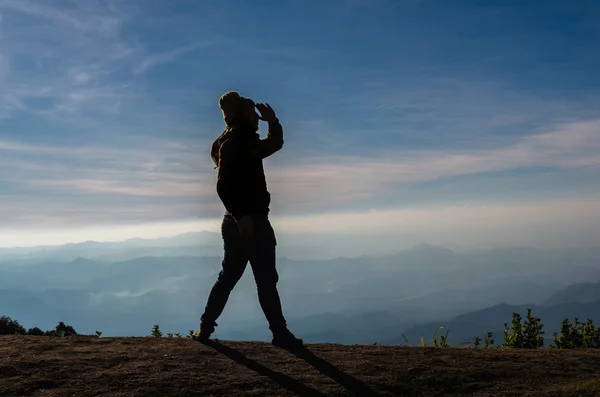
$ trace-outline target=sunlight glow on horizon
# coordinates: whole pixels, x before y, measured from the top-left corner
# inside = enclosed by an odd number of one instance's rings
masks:
[[[527,200],[511,203],[420,206],[401,209],[374,209],[360,212],[330,213],[302,216],[271,216],[271,222],[277,235],[340,236],[346,236],[350,239],[362,236],[409,236],[434,243],[449,242],[458,244],[475,245],[481,242],[497,241],[499,245],[508,244],[526,245],[547,244],[594,244],[593,237],[600,234],[600,200],[596,198],[571,198],[541,202],[534,200]],[[76,229],[12,230],[0,229],[1,247],[27,247],[76,243],[88,241],[117,242],[135,238],[150,239],[175,236],[186,233],[206,231],[220,234],[221,218],[190,221],[80,228]]]
[[[65,229],[23,230],[8,230],[0,229],[1,242],[0,247],[4,248],[21,247],[49,246],[90,241],[107,242],[119,242],[136,238],[151,239],[165,237],[171,237],[190,232],[209,231],[218,232],[220,225],[218,220],[198,220],[194,221],[155,223],[132,225],[124,225],[96,227]]]

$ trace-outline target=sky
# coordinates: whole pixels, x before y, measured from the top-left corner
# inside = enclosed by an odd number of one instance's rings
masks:
[[[24,245],[161,236],[196,230],[218,231],[224,209],[215,192],[216,172],[210,156],[210,144],[225,128],[217,99],[230,89],[273,106],[284,128],[285,148],[265,161],[273,223],[281,233],[411,234],[421,236],[423,240],[473,242],[484,233],[487,240],[552,243],[588,244],[600,230],[600,3],[595,1],[353,0],[218,1],[98,0],[0,0],[0,246]]]

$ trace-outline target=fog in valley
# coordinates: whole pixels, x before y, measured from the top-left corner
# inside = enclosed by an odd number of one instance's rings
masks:
[[[388,242],[370,242],[374,252],[362,255],[344,252],[341,238],[318,236],[293,239],[283,236],[278,247],[279,289],[290,328],[309,342],[370,343],[397,344],[429,337],[442,324],[450,329],[449,340],[461,341],[484,335],[488,331],[500,332],[515,310],[524,314],[527,307],[534,308],[534,313],[549,321],[546,332],[557,330],[563,317],[598,318],[600,305],[600,247],[551,248],[511,247],[468,250],[434,244],[419,243],[399,249]],[[165,332],[186,334],[197,327],[209,291],[220,269],[222,254],[221,236],[217,233],[200,232],[159,239],[139,239],[108,243],[95,242],[23,248],[0,249],[0,313],[17,320],[24,326],[51,329],[60,321],[70,324],[80,333],[91,334],[101,330],[103,336],[148,336],[156,323]],[[259,305],[250,266],[233,292],[214,336],[221,339],[252,340],[269,340],[270,334]],[[318,241],[332,250],[315,259]]]

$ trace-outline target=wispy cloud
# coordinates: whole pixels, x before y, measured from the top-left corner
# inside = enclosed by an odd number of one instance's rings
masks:
[[[577,230],[581,233],[600,229],[600,202],[595,198],[582,198],[573,195],[565,197],[557,198],[523,200],[501,203],[492,201],[484,205],[445,205],[441,204],[419,205],[410,208],[369,211],[342,211],[338,213],[326,213],[307,216],[286,216],[273,220],[274,225],[287,232],[297,233],[318,231],[323,234],[332,233],[339,233],[347,235],[361,235],[374,233],[379,235],[394,234],[420,235],[424,240],[435,241],[452,240],[452,233],[469,234],[465,240],[472,240],[477,234],[488,243],[496,239],[501,240],[501,234],[512,233],[509,244],[532,240],[531,233],[541,233],[545,226],[553,237],[563,236],[571,243],[578,240],[567,237],[568,233]],[[568,225],[570,230],[555,228],[557,224]],[[596,243],[591,234],[584,244]]]
[[[64,2],[62,7],[57,5],[61,2],[53,1],[51,6],[47,5],[51,2],[35,2],[27,0],[0,0],[0,8],[25,14],[29,16],[50,22],[54,25],[87,33],[89,32],[104,35],[114,35],[118,30],[121,20],[119,16],[112,12],[108,15],[107,11],[114,11],[115,9],[111,7],[101,7],[110,3],[94,0],[85,4],[74,1],[70,1]]]
[[[136,8],[131,4],[109,0],[93,0],[89,2],[63,1],[42,2],[6,0],[0,0],[0,12],[4,13],[2,19],[2,39],[4,44],[0,52],[0,116],[7,118],[17,110],[48,117],[78,116],[93,113],[116,116],[121,115],[125,108],[151,104],[155,100],[147,95],[146,86],[135,81],[135,76],[203,48],[211,46],[224,40],[216,35],[201,42],[183,43],[184,38],[172,38],[168,44],[169,49],[161,52],[151,48],[146,42],[130,37],[125,31],[138,18],[142,18],[144,10]],[[11,68],[11,63],[28,61],[19,68]]]
[[[270,185],[285,205],[305,211],[329,208],[344,205],[364,203],[381,196],[392,196],[409,186],[453,177],[505,171],[518,171],[523,168],[539,167],[562,168],[588,167],[589,172],[596,172],[600,167],[600,121],[592,121],[558,125],[543,133],[525,136],[503,146],[486,149],[471,148],[403,149],[379,150],[366,155],[331,156],[307,159],[304,163],[288,165],[283,161],[275,168],[269,169]]]
[[[49,115],[72,114],[79,110],[92,109],[114,113],[117,102],[116,98],[123,90],[119,80],[110,79],[112,73],[122,67],[120,63],[135,52],[118,36],[125,18],[111,7],[102,7],[109,2],[95,1],[83,3],[77,2],[43,2],[1,0],[0,9],[2,13],[2,41],[1,58],[7,64],[18,63],[18,68],[10,68],[4,73],[0,82],[0,114],[9,118],[14,111],[25,111],[37,115]]]
[[[194,43],[176,48],[171,50],[160,53],[155,53],[146,57],[146,58],[133,67],[133,73],[138,74],[142,73],[159,65],[175,61],[178,58],[199,49],[215,45],[221,42],[221,40],[214,40],[202,43]]]
[[[378,157],[358,156],[342,156],[313,158],[303,163],[279,164],[275,167],[266,166],[270,189],[274,195],[275,205],[281,214],[306,213],[337,210],[354,206],[363,207],[376,198],[388,198],[387,202],[393,206],[391,199],[408,187],[457,176],[474,175],[532,167],[571,168],[584,167],[595,173],[600,167],[600,121],[560,125],[545,133],[528,136],[504,147],[489,149],[440,150],[393,152],[381,153]],[[188,218],[201,213],[213,217],[223,210],[215,192],[216,173],[212,168],[208,156],[200,157],[196,153],[208,153],[209,141],[188,146],[157,141],[151,145],[134,149],[40,147],[28,144],[0,141],[0,151],[9,157],[15,153],[37,153],[36,159],[25,162],[7,162],[4,181],[49,192],[58,197],[105,197],[122,201],[121,212],[150,219],[167,205],[164,199],[178,202],[177,215],[170,209],[169,214],[181,218]],[[152,200],[143,211],[130,211],[137,205],[135,200]],[[3,216],[10,218],[15,209],[7,208]],[[83,210],[87,204],[82,199],[78,204]]]
[[[3,194],[0,212],[8,224],[67,224],[78,225],[96,222],[101,225],[110,222],[136,222],[158,220],[189,219],[218,211],[219,204],[214,189],[214,171],[210,165],[196,154],[207,146],[201,142],[189,143],[185,146],[162,140],[139,139],[131,148],[104,146],[44,146],[12,141],[0,141],[0,153],[5,171],[0,179],[4,185],[11,188]]]

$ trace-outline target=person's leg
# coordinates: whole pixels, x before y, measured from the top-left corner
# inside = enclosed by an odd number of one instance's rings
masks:
[[[254,237],[252,246],[250,250],[250,261],[257,287],[259,302],[269,324],[270,329],[273,334],[273,343],[281,345],[297,345],[303,342],[296,338],[289,332],[285,318],[283,314],[281,302],[277,287],[279,276],[276,269],[276,246],[277,244],[274,231],[267,217],[255,217],[254,222]]]
[[[223,221],[221,229],[224,246],[224,258],[222,262],[222,268],[216,281],[212,288],[207,301],[203,315],[201,317],[201,337],[207,338],[213,332],[216,325],[216,321],[222,313],[227,302],[231,292],[242,276],[248,262],[248,254],[240,235],[236,222],[231,218],[226,216]]]

